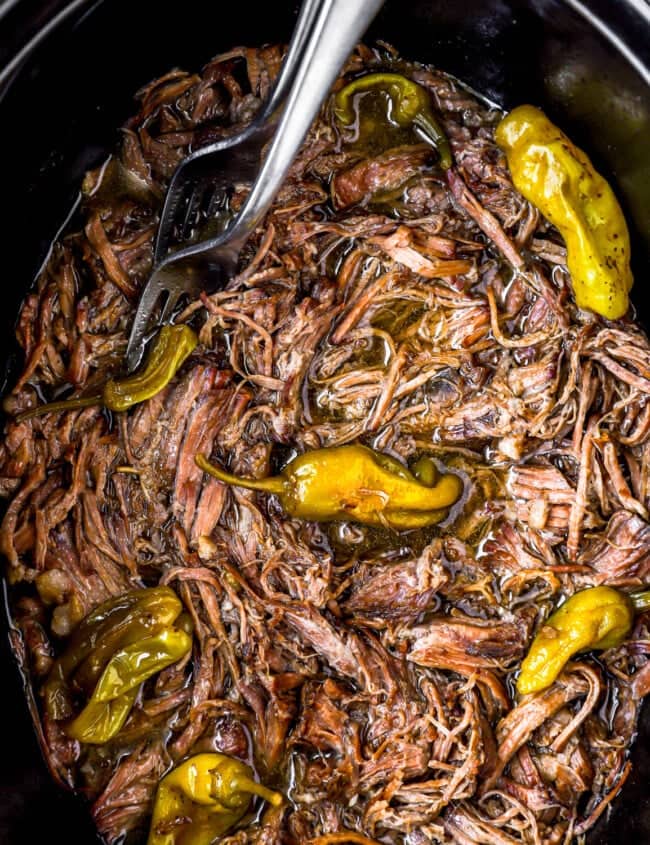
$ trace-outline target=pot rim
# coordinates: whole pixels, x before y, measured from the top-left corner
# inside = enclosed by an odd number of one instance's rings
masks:
[[[619,0],[614,4],[607,0],[595,9],[582,0],[560,0],[602,35],[620,53],[646,84],[650,87],[650,3],[646,0]],[[23,67],[43,43],[78,12],[82,12],[81,17],[92,13],[93,9],[102,4],[105,0],[71,0],[65,3],[33,34],[23,43],[0,71],[0,103]],[[624,36],[620,30],[622,6],[628,13],[637,18],[643,35],[637,39]],[[0,6],[0,28],[12,11],[19,8],[24,0],[6,0]],[[630,25],[629,32],[634,30]],[[631,45],[630,41],[638,42]]]
[[[622,34],[617,31],[617,24],[621,24],[617,8],[621,4],[626,5],[633,14],[638,14],[640,21],[650,29],[650,3],[646,0],[620,0],[615,4],[608,4],[612,13],[607,21],[602,14],[596,12],[581,0],[562,0],[612,44],[625,59],[637,72],[646,84],[650,86],[650,50],[647,46],[650,42],[650,31],[646,37],[640,39],[640,45],[635,45],[636,49],[632,49]],[[641,45],[646,47],[646,55],[639,55],[639,49]]]

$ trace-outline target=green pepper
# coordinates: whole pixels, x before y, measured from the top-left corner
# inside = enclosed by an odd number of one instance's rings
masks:
[[[56,661],[44,686],[45,707],[54,721],[67,721],[63,729],[72,737],[87,743],[104,743],[114,736],[124,724],[143,682],[187,654],[191,648],[192,639],[189,633],[172,625],[177,619],[184,624],[181,601],[169,587],[164,586],[133,591],[101,604],[81,622],[73,634],[64,653]],[[74,702],[80,693],[89,696],[86,705],[76,717],[69,722],[75,711]]]
[[[384,95],[387,100],[387,117],[389,121],[401,127],[416,127],[438,152],[441,168],[446,169],[451,166],[451,152],[448,141],[432,110],[430,96],[426,89],[404,76],[394,73],[372,73],[355,79],[339,91],[334,97],[334,116],[343,126],[352,126],[355,121],[359,98],[369,93],[378,93]]]
[[[66,734],[72,738],[87,744],[102,744],[107,742],[119,732],[125,723],[138,695],[139,690],[137,687],[109,702],[98,702],[91,700],[81,712],[65,729]]]
[[[438,480],[439,476],[437,468],[434,462],[431,458],[424,456],[416,461],[411,468],[414,477],[422,484],[428,487],[433,487]]]
[[[538,109],[528,104],[516,108],[503,119],[497,128],[495,136],[497,144],[505,151],[515,187],[561,232],[567,247],[567,263],[577,304],[581,308],[591,310],[609,319],[618,319],[626,313],[629,303],[628,293],[634,283],[630,268],[630,240],[625,218],[611,187],[596,170],[587,155],[580,149]]]
[[[133,611],[105,632],[86,659],[80,664],[73,677],[74,686],[80,690],[92,691],[108,661],[116,650],[124,648],[134,643],[140,642],[152,634],[173,624],[175,628],[183,627],[179,624],[182,605],[174,592],[169,587],[157,587],[142,591],[134,591],[138,596]]]
[[[92,396],[52,402],[37,407],[18,415],[17,420],[20,421],[52,412],[65,411],[96,405],[102,405],[112,411],[123,411],[154,396],[168,384],[198,343],[198,338],[192,329],[186,325],[163,326],[158,335],[155,343],[141,372],[120,380],[110,379],[105,385],[101,394]]]
[[[76,718],[65,729],[68,735],[86,743],[103,744],[119,732],[127,718],[142,683],[168,666],[185,656],[191,648],[192,641],[186,632],[170,628],[164,628],[156,634],[133,643],[116,652],[107,664],[87,705]]]
[[[281,795],[254,781],[252,770],[242,762],[220,753],[201,753],[190,758],[174,769],[162,779],[158,786],[147,845],[209,845],[243,818],[248,810],[252,795],[258,795],[276,807],[281,805],[283,800]]]
[[[172,624],[182,611],[183,605],[170,587],[163,586],[151,588],[134,590],[100,604],[80,622],[70,638],[63,654],[56,660],[44,685],[45,706],[51,718],[58,720],[69,718],[73,713],[72,698],[74,690],[91,692],[112,654],[130,642],[136,641]]]
[[[629,595],[607,586],[598,586],[577,592],[549,617],[535,637],[528,653],[521,665],[521,672],[517,681],[517,690],[521,695],[542,690],[552,684],[572,656],[583,651],[608,649],[620,645],[628,636],[632,629],[635,610],[642,610],[650,606],[650,591]]]
[[[462,491],[462,481],[454,474],[443,475],[432,487],[422,483],[395,459],[359,444],[308,451],[291,461],[279,476],[260,480],[240,478],[212,465],[203,454],[194,459],[200,468],[225,483],[277,495],[284,509],[291,517],[322,522],[348,520],[400,530],[429,526],[444,518],[449,507],[456,502]]]
[[[93,693],[92,700],[101,702],[115,699],[143,683],[148,678],[175,662],[188,653],[191,647],[191,637],[183,631],[172,628],[164,628],[157,633],[122,648],[113,655],[106,666]]]
[[[158,336],[155,344],[141,373],[119,381],[109,380],[104,389],[104,404],[112,411],[123,411],[154,396],[170,382],[180,367],[198,344],[198,337],[188,325],[164,326]]]

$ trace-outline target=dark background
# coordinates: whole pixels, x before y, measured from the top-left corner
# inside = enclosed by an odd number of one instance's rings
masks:
[[[84,171],[100,162],[114,145],[118,127],[133,111],[132,95],[142,84],[176,66],[196,70],[213,55],[240,42],[251,45],[289,39],[296,3],[242,0],[234,4],[189,0],[172,5],[151,0],[107,0],[97,3],[75,0],[73,13],[54,27],[18,72],[2,72],[30,38],[37,37],[68,4],[55,1],[6,0],[0,3],[0,249],[3,299],[0,314],[0,361],[14,357],[13,326],[20,302],[74,202]],[[650,318],[645,282],[650,248],[650,18],[626,0],[412,0],[388,0],[367,39],[383,38],[398,47],[405,57],[429,62],[455,74],[505,108],[525,101],[541,105],[580,145],[586,147],[603,173],[615,183],[632,228],[637,282],[633,297],[642,321]],[[78,800],[53,784],[42,760],[22,691],[22,682],[8,647],[5,619],[0,638],[2,740],[0,759],[0,844],[11,845],[65,841],[71,845],[97,843],[92,823]],[[650,843],[650,802],[646,794],[650,775],[650,711],[646,708],[633,758],[634,771],[614,807],[610,821],[589,838],[590,845]],[[605,25],[629,52],[632,65],[597,30]]]

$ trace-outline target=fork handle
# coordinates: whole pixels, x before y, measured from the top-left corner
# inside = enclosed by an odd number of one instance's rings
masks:
[[[280,120],[256,180],[240,212],[229,233],[229,242],[241,245],[267,212],[283,182],[298,151],[327,94],[349,55],[383,4],[384,0],[324,0],[297,67],[293,74],[293,79]]]
[[[301,58],[308,43],[310,32],[329,0],[303,0],[289,44],[279,73],[268,100],[264,104],[254,122],[256,126],[267,126],[272,125],[276,122],[283,107],[296,71],[300,64]]]

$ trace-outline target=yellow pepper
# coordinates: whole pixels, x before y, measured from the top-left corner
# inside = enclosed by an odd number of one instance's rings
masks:
[[[104,405],[112,411],[123,411],[154,396],[170,382],[182,364],[198,344],[198,337],[188,325],[177,325],[162,327],[142,372],[121,380],[109,380],[104,389]]]
[[[571,277],[576,302],[580,308],[591,310],[608,319],[618,319],[626,313],[629,304],[628,293],[633,283],[630,267],[630,239],[623,213],[609,184],[595,169],[587,155],[580,149],[538,109],[528,104],[516,108],[503,119],[496,129],[496,142],[506,154],[514,185],[562,233],[567,249],[567,262]]]
[[[143,682],[185,656],[191,648],[192,639],[186,632],[172,628],[164,628],[154,635],[135,642],[116,652],[107,664],[87,705],[76,718],[65,729],[68,735],[86,743],[103,744],[117,734],[123,726]]]
[[[120,380],[109,379],[100,395],[58,401],[42,405],[18,415],[17,420],[20,421],[52,412],[65,411],[96,405],[102,405],[112,411],[123,411],[154,396],[168,384],[198,343],[198,338],[192,329],[186,325],[163,326],[158,335],[155,343],[141,372]]]
[[[521,665],[521,672],[517,681],[517,690],[521,695],[542,690],[552,684],[572,656],[583,651],[608,649],[619,645],[627,638],[633,626],[635,610],[642,610],[650,606],[650,591],[630,595],[606,586],[598,586],[577,592],[549,617],[535,637],[528,653]]]
[[[344,127],[354,124],[356,117],[356,109],[359,97],[372,92],[383,94],[387,99],[387,117],[389,121],[401,127],[415,126],[438,152],[441,167],[446,170],[451,164],[451,152],[448,141],[433,113],[430,96],[426,89],[404,76],[394,73],[372,73],[357,78],[336,93],[334,100],[334,116]],[[373,121],[368,124],[373,127]]]
[[[110,701],[138,686],[154,674],[187,654],[191,646],[191,638],[186,632],[172,628],[164,628],[157,633],[118,650],[109,661],[94,691],[92,698],[97,701]]]
[[[114,736],[122,727],[132,707],[140,687],[145,680],[190,652],[192,637],[185,629],[185,617],[180,600],[168,586],[162,586],[131,591],[100,605],[82,621],[72,635],[65,651],[55,662],[43,690],[45,706],[51,718],[66,723],[64,728],[71,737],[87,743],[104,743]],[[86,705],[76,717],[70,721],[75,711],[74,700],[80,696],[88,697]]]
[[[246,813],[253,795],[258,795],[276,807],[282,804],[283,796],[254,781],[252,770],[242,762],[220,753],[201,753],[190,758],[174,769],[161,780],[157,791],[147,845],[209,845],[239,821]]]
[[[182,604],[172,589],[166,586],[133,590],[99,605],[81,621],[71,636],[63,653],[55,662],[44,686],[45,705],[51,718],[58,721],[69,718],[73,713],[72,698],[73,692],[92,692],[105,666],[115,652],[126,645],[149,636],[164,627],[172,625],[182,612]]]
[[[125,723],[138,695],[139,689],[135,688],[125,694],[107,702],[96,702],[91,699],[82,711],[65,729],[67,735],[81,742],[89,744],[102,744],[107,742],[119,732]]]
[[[202,455],[196,456],[196,462],[201,469],[228,484],[278,495],[284,509],[291,517],[322,522],[348,520],[400,530],[422,527],[437,523],[446,516],[448,508],[459,499],[463,484],[458,476],[449,473],[437,479],[433,476],[431,486],[421,482],[396,460],[359,444],[308,451],[291,461],[279,476],[260,480],[240,478],[214,466]]]

